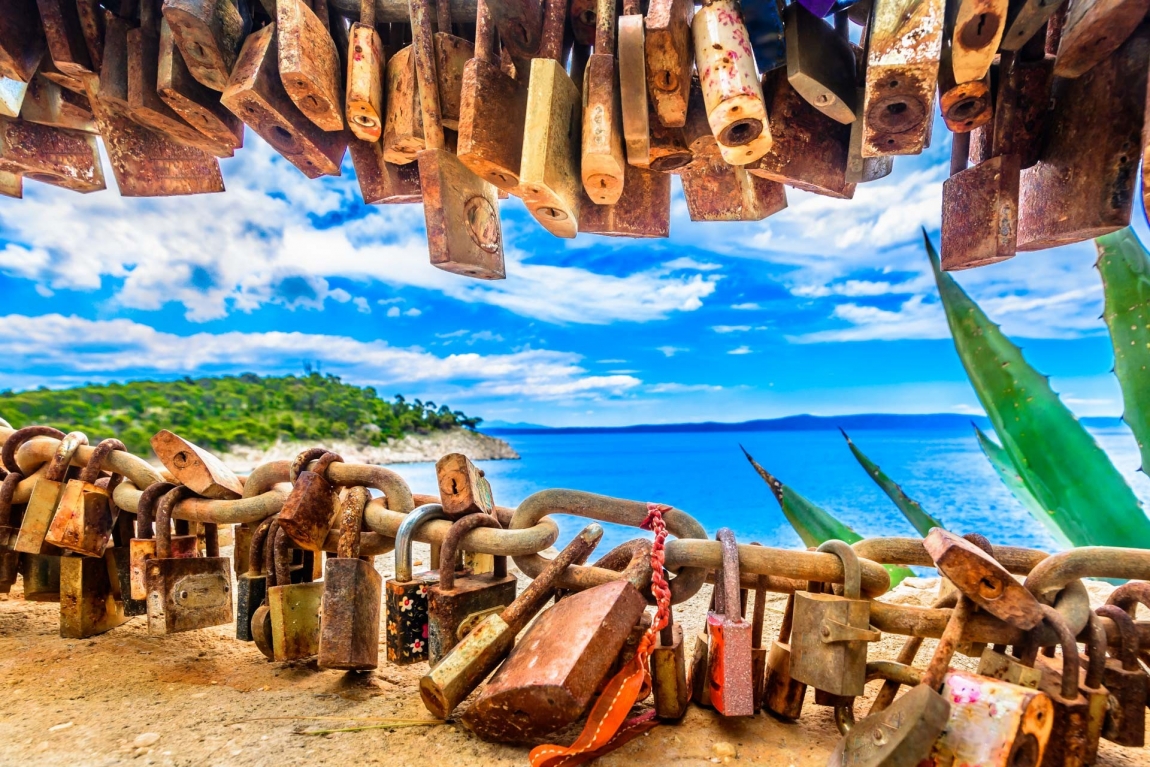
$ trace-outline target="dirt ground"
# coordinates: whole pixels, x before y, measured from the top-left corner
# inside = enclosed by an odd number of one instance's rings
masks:
[[[235,640],[233,625],[167,636],[149,636],[141,616],[110,632],[82,641],[58,637],[58,605],[24,602],[19,582],[6,600],[0,596],[0,764],[7,765],[249,765],[375,764],[420,767],[527,764],[528,748],[486,744],[454,722],[323,735],[304,734],[303,730],[373,725],[371,718],[432,720],[419,699],[417,685],[427,666],[398,667],[385,664],[374,672],[353,674],[318,669],[314,663],[269,663],[252,644]],[[801,722],[784,723],[766,714],[728,721],[694,706],[681,723],[660,726],[598,762],[601,766],[736,763],[777,767],[824,765],[838,738],[830,709],[817,707],[810,692]],[[703,624],[710,588],[706,587],[689,602],[676,608],[676,619],[686,627],[689,642]],[[1146,750],[1121,748],[1102,742],[1099,765],[1150,765]],[[891,594],[891,599],[926,605],[934,598],[934,588],[903,587]],[[767,642],[777,633],[786,597],[772,594],[767,604]],[[871,657],[894,658],[903,638],[889,635],[871,650]],[[391,576],[391,555],[376,560],[379,571]],[[427,547],[416,546],[415,561],[427,561]],[[934,644],[927,641],[918,662],[924,664]],[[974,665],[970,660],[956,656],[956,665]]]

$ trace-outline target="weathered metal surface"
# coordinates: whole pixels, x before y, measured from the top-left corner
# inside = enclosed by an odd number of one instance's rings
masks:
[[[858,114],[855,54],[851,44],[822,19],[816,17],[799,3],[794,3],[786,8],[786,76],[792,86],[811,106],[835,121],[847,125],[854,122]],[[773,117],[773,111],[768,100],[768,113]],[[779,140],[772,122],[772,135]]]
[[[76,0],[36,0],[47,44],[48,53],[53,60],[56,69],[65,75],[77,78],[100,70],[93,64],[86,42]]]
[[[46,471],[36,482],[24,511],[19,532],[13,545],[14,550],[27,554],[51,553],[45,550],[44,539],[59,502],[69,464],[81,445],[87,442],[86,436],[79,432],[71,432],[60,442]]]
[[[415,161],[416,154],[424,148],[425,142],[419,90],[416,78],[414,48],[409,44],[392,55],[387,64],[386,75],[386,112],[382,141],[385,160],[394,164],[404,165]]]
[[[577,233],[582,187],[579,166],[579,149],[582,120],[581,95],[562,65],[554,59],[532,59],[524,134],[525,138],[521,163],[520,192],[529,211],[549,231],[558,237],[573,238]]]
[[[685,124],[694,56],[694,47],[691,37],[691,28],[695,5],[689,0],[652,0],[645,15],[645,65],[647,88],[658,122],[665,127],[681,127]]]
[[[221,557],[157,558],[146,560],[147,605],[148,629],[149,634],[168,634],[232,623],[232,608],[229,559]]]
[[[88,193],[106,189],[95,137],[86,133],[55,128],[18,119],[0,118],[0,170],[17,174],[25,178],[82,193]]]
[[[558,3],[566,7],[564,0],[502,0],[491,5],[490,10],[493,22],[504,45],[512,56],[522,59],[535,55],[544,43],[543,32],[544,6],[550,6]],[[465,3],[453,2],[451,10],[454,19],[459,20],[454,14],[462,12],[465,22],[473,22],[476,17],[476,3]],[[459,8],[463,5],[471,5],[467,11]]]
[[[316,655],[319,651],[320,631],[319,615],[324,589],[322,581],[269,587],[267,591],[273,657],[275,661],[298,660]]]
[[[1021,169],[1030,168],[1038,162],[1050,111],[1054,58],[1041,55],[1035,60],[1027,59],[1021,51],[1018,55],[1004,56],[999,71],[998,85],[992,134],[992,147],[995,154],[1015,154],[1019,156]]]
[[[1133,620],[1124,610],[1111,604],[1098,608],[1097,614],[1113,621],[1116,628],[1120,644],[1115,655],[1106,659],[1102,681],[1110,696],[1110,707],[1103,726],[1102,737],[1119,745],[1141,747],[1145,745],[1145,712],[1148,688],[1146,674],[1138,662],[1139,643],[1137,629]]]
[[[948,26],[946,43],[949,48],[954,81],[960,84],[981,80],[988,72],[1004,32],[1009,0],[961,0],[953,6]]]
[[[327,467],[334,462],[342,462],[342,458],[321,448],[314,448],[301,453],[293,462],[291,474],[294,480],[292,490],[284,503],[278,518],[279,526],[298,547],[313,551],[321,551],[337,512],[336,506],[337,494],[336,489],[325,477]],[[311,471],[303,469],[315,459],[319,459]]]
[[[1024,0],[1010,4],[1006,28],[999,46],[1002,51],[1017,51],[1031,41],[1034,36],[1041,33],[1046,23],[1065,4],[1056,0]]]
[[[385,160],[382,142],[365,142],[353,137],[348,140],[348,148],[364,202],[370,204],[396,204],[421,203],[423,198],[420,183],[418,163],[395,165]]]
[[[1042,673],[1031,665],[1027,665],[1017,658],[1009,656],[988,646],[982,653],[977,671],[979,675],[993,678],[1031,689],[1037,689]]]
[[[222,92],[225,88],[248,30],[236,0],[164,0],[162,11],[165,20],[171,28],[173,38],[193,78],[208,89]]]
[[[60,636],[64,638],[85,638],[106,632],[122,624],[128,619],[124,613],[123,603],[115,598],[106,563],[101,557],[60,557],[60,592]]]
[[[4,12],[0,16],[0,76],[26,82],[31,80],[46,50],[46,42],[35,0],[9,0],[5,4]]]
[[[621,16],[618,23],[618,69],[623,136],[628,164],[642,166],[649,164],[649,115],[648,86],[646,76],[644,18],[640,13]]]
[[[656,714],[660,719],[679,720],[685,715],[691,692],[687,677],[685,650],[682,625],[670,623],[660,634],[650,659],[650,672],[652,679],[653,701]]]
[[[486,479],[483,471],[476,466],[463,453],[450,453],[441,457],[436,463],[435,469],[443,510],[449,519],[456,520],[467,515],[477,513],[490,515],[495,513],[490,483]]]
[[[853,726],[837,746],[827,765],[834,767],[916,767],[930,751],[932,746],[947,724],[950,707],[942,696],[921,683],[889,707],[873,714]]]
[[[583,187],[591,202],[597,205],[612,205],[622,196],[627,162],[624,151],[622,116],[617,83],[615,50],[616,20],[614,0],[602,0],[598,5],[594,53],[589,58],[583,79],[582,154],[580,169]]]
[[[86,97],[63,88],[38,74],[29,83],[20,111],[20,119],[50,127],[81,131],[87,133],[97,133],[98,129],[91,108],[90,103]]]
[[[207,137],[208,142],[203,144],[203,148],[214,153],[225,152],[241,148],[243,144],[243,122],[220,102],[220,93],[206,87],[193,78],[179,49],[174,45],[171,33],[165,20],[161,30],[156,90],[163,102],[182,120]]]
[[[344,127],[343,110],[342,64],[334,42],[326,26],[304,0],[284,0],[276,3],[276,21],[279,73],[285,91],[299,110],[318,127],[327,132],[342,131]]]
[[[1063,674],[1040,655],[1035,665],[1043,672],[1038,689],[1048,696],[1053,707],[1051,735],[1040,763],[1046,767],[1079,767],[1089,764],[1090,739],[1088,733],[1089,703],[1079,690],[1079,657],[1075,637],[1053,608],[1046,607],[1044,611],[1047,621],[1061,636],[1063,666],[1070,672]]]
[[[762,701],[761,705],[773,714],[780,717],[793,720],[798,719],[801,714],[808,685],[794,679],[791,674],[791,651],[790,640],[793,626],[794,596],[790,595],[787,602],[778,638],[772,645],[767,657]]]
[[[473,173],[452,153],[439,149],[426,149],[418,154],[420,181],[424,202],[428,243],[432,264],[447,271],[481,279],[501,279],[505,277],[503,242],[496,187]]]
[[[1034,596],[994,559],[972,543],[940,528],[933,528],[924,541],[924,546],[942,575],[948,579],[964,594],[985,610],[1016,627],[1025,630],[1032,629],[1044,620],[1042,608]]]
[[[752,624],[744,619],[739,608],[739,574],[738,551],[734,534],[729,528],[721,528],[716,535],[722,546],[723,562],[717,575],[715,607],[708,612],[706,619],[709,652],[706,672],[711,704],[721,716],[752,716],[756,710],[751,672]]]
[[[61,597],[60,590],[60,565],[62,557],[51,555],[23,554],[20,558],[20,573],[23,584],[24,600],[32,602],[59,602]]]
[[[157,432],[150,440],[150,444],[157,457],[178,483],[186,486],[199,496],[224,500],[240,498],[243,494],[243,485],[233,472],[213,454],[172,432],[165,429]]]
[[[1010,154],[995,157],[951,176],[943,184],[942,240],[941,253],[943,270],[951,271],[987,265],[1011,258],[1016,252],[1020,168],[1018,155]]]
[[[445,657],[485,615],[499,614],[515,600],[517,582],[514,576],[507,575],[504,567],[503,575],[489,575],[453,574],[448,585],[448,579],[442,576],[439,583],[429,588],[429,660],[433,666]],[[450,567],[445,560],[441,560],[441,569]]]
[[[784,185],[751,175],[745,168],[729,165],[720,157],[713,157],[701,164],[694,165],[680,174],[689,214],[692,221],[754,221],[761,220],[786,208]]]
[[[365,488],[357,487],[349,490],[341,508],[341,532],[338,558],[327,560],[324,577],[318,649],[318,663],[321,668],[367,670],[378,667],[378,655],[382,578],[371,563],[360,558],[360,536],[364,509],[371,496]]]
[[[111,542],[113,528],[118,511],[111,502],[111,494],[107,488],[95,485],[99,470],[98,464],[91,472],[87,467],[78,479],[68,481],[61,494],[56,513],[45,537],[46,543],[89,557],[101,557]]]
[[[148,592],[146,582],[146,560],[156,557],[156,542],[154,538],[135,538],[130,541],[129,548],[131,587],[130,595],[132,599],[145,600]],[[196,535],[172,535],[171,540],[171,556],[175,558],[186,558],[198,556]]]
[[[381,37],[372,25],[357,22],[351,26],[347,64],[346,91],[345,106],[348,125],[358,139],[368,142],[377,142],[382,135],[384,114],[383,103],[383,83],[384,57]]]
[[[609,205],[588,204],[581,206],[579,226],[581,232],[611,236],[658,238],[670,236],[671,181],[670,175],[627,164],[625,168],[625,181],[621,197],[615,204]]]
[[[1150,10],[1150,3],[1145,0],[1077,0],[1069,3],[1061,33],[1054,73],[1060,77],[1079,77],[1110,56],[1134,31]]]
[[[463,38],[443,32],[438,32],[435,36],[436,78],[438,85],[441,116],[443,127],[452,130],[458,130],[461,116],[462,92],[464,74],[467,63],[474,57],[474,44]]]
[[[945,46],[938,73],[939,103],[942,116],[948,128],[954,133],[966,133],[990,122],[993,117],[993,100],[989,72],[981,79],[959,83],[955,79],[951,65],[950,48]]]

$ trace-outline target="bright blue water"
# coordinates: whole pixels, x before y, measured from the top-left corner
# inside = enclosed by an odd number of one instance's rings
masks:
[[[711,534],[722,525],[732,528],[740,539],[780,547],[800,547],[800,541],[783,516],[773,496],[739,451],[740,442],[770,472],[865,536],[916,535],[903,516],[858,465],[839,433],[827,431],[725,433],[502,435],[523,456],[521,461],[480,461],[492,485],[497,504],[514,506],[532,493],[549,488],[571,488],[642,501],[656,501],[673,505],[695,516]],[[857,444],[929,512],[954,532],[983,532],[992,542],[1056,550],[1057,545],[1002,484],[977,445],[973,431],[938,432],[866,430],[851,434]],[[1144,503],[1150,502],[1150,481],[1138,470],[1139,456],[1132,435],[1124,427],[1091,430]],[[395,466],[417,492],[435,492],[434,467],[430,463]],[[607,525],[600,552],[639,534],[633,529]],[[559,517],[562,543],[585,524],[577,518]]]

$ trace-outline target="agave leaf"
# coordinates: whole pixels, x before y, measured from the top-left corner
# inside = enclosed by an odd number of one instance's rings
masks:
[[[1044,526],[1053,537],[1066,547],[1072,547],[1073,544],[1029,489],[1004,449],[988,437],[978,426],[974,425],[979,445],[1000,478],[1029,513]]]
[[[852,453],[866,472],[894,503],[919,534],[925,537],[933,527],[944,528],[943,523],[925,512],[920,503],[908,496],[897,483],[882,471],[880,467],[861,451],[853,442],[845,431],[840,429]]]
[[[1099,257],[1096,265],[1102,277],[1105,300],[1103,317],[1109,329],[1115,356],[1114,372],[1121,386],[1124,406],[1123,418],[1134,434],[1140,450],[1143,470],[1150,469],[1150,257],[1130,227],[1095,239]]]
[[[1046,377],[1033,370],[1019,350],[940,266],[938,256],[924,231],[924,239],[955,345],[969,378],[1011,462],[1024,483],[1068,541],[1077,546],[1103,545],[1150,548],[1150,523],[1129,486],[1092,437],[1054,393]]]
[[[742,451],[755,470],[767,484],[778,501],[785,516],[807,547],[817,547],[827,540],[838,539],[850,544],[862,540],[862,536],[817,505],[780,481],[768,472],[740,445]],[[907,577],[913,577],[914,573],[906,567],[895,565],[883,565],[890,575],[892,589]]]

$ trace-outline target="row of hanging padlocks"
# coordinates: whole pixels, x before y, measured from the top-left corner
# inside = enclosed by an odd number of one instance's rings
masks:
[[[102,136],[122,195],[151,196],[224,191],[218,161],[242,147],[245,124],[309,177],[338,174],[348,150],[366,203],[424,203],[431,262],[442,269],[487,280],[505,277],[498,199],[514,194],[547,231],[564,238],[582,232],[635,237],[667,237],[670,219],[670,176],[679,174],[691,219],[757,221],[786,208],[785,185],[836,198],[851,198],[857,185],[889,175],[894,155],[919,154],[929,143],[936,107],[953,135],[951,178],[943,186],[942,267],[955,270],[1000,261],[1014,254],[1092,238],[1129,224],[1143,135],[1150,48],[1146,0],[792,0],[707,0],[698,8],[689,0],[354,0],[7,0],[0,10],[0,193],[19,197],[26,178],[88,193],[105,187],[95,139]]]
[[[215,524],[203,524],[199,536],[172,514],[178,504],[199,498],[240,499],[247,487],[209,453],[165,430],[152,443],[174,482],[158,481],[139,494],[134,526],[110,498],[121,476],[105,472],[122,443],[106,439],[89,452],[85,466],[68,470],[86,441],[81,433],[29,426],[6,439],[1,456],[9,473],[0,485],[0,580],[10,587],[20,569],[26,600],[61,602],[61,635],[80,638],[107,631],[134,615],[145,615],[149,633],[168,634],[232,623],[234,602],[237,639],[252,641],[272,661],[316,658],[321,668],[363,670],[379,666],[381,611],[386,604],[386,661],[402,665],[431,661],[419,691],[428,711],[445,719],[487,680],[462,717],[470,729],[488,740],[522,742],[541,738],[584,717],[607,678],[631,657],[650,623],[643,594],[652,581],[650,542],[634,540],[601,557],[595,566],[621,572],[620,579],[568,594],[543,611],[568,567],[586,561],[603,533],[598,524],[587,527],[520,594],[502,556],[488,568],[460,568],[460,542],[474,529],[501,527],[487,479],[463,454],[448,454],[437,465],[439,503],[426,503],[405,514],[395,537],[396,573],[386,584],[360,548],[371,488],[390,492],[381,475],[366,470],[354,483],[336,484],[328,476],[339,456],[319,448],[298,455],[288,474],[292,489],[278,510],[237,538],[239,576],[233,600],[230,560],[220,557]],[[762,635],[769,576],[758,575],[751,621],[734,532],[724,528],[716,536],[721,553],[710,610],[688,663],[681,624],[668,622],[650,656],[654,714],[665,721],[682,719],[691,701],[729,717],[751,716],[763,708],[783,720],[800,717],[809,685],[817,705],[833,706],[844,736],[831,763],[856,765],[905,764],[1087,765],[1093,762],[1101,738],[1126,746],[1144,745],[1148,679],[1142,665],[1134,608],[1150,604],[1150,584],[1134,581],[1117,589],[1085,629],[1086,661],[1061,612],[1041,603],[992,557],[993,549],[980,535],[961,538],[936,528],[922,544],[945,581],[937,606],[953,608],[941,640],[925,672],[913,666],[922,639],[910,638],[896,661],[867,662],[867,645],[881,637],[871,625],[871,601],[863,597],[861,560],[850,545],[831,540],[819,548],[842,561],[842,594],[811,585],[789,596],[778,640],[765,648]],[[12,502],[23,477],[15,458],[23,444],[39,436],[60,440],[50,461],[29,477],[35,481],[22,510]],[[963,629],[983,612],[1020,632],[1014,652],[964,643]],[[451,522],[431,571],[414,573],[410,546],[420,527],[440,518]],[[870,679],[886,680],[867,717],[855,724],[852,704]],[[980,659],[977,675],[949,667],[956,648]],[[335,557],[319,560],[331,537],[338,538]],[[1103,618],[1118,630],[1117,643],[1103,630]],[[896,699],[903,683],[913,689]]]

